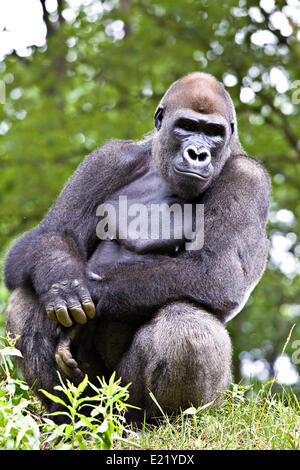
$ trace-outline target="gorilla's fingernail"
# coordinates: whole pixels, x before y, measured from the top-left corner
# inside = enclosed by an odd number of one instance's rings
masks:
[[[103,280],[103,277],[100,276],[95,273],[91,272],[90,274],[89,272],[89,278],[92,280],[99,281]]]

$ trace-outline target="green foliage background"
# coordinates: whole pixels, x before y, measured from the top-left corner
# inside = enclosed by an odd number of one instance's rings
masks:
[[[74,20],[67,20],[66,10],[70,5],[67,0],[58,0],[56,12],[49,13],[46,1],[41,0],[47,31],[46,46],[33,47],[30,56],[21,58],[13,51],[0,64],[0,79],[6,83],[6,104],[0,106],[0,247],[2,259],[13,240],[40,221],[70,175],[86,155],[110,138],[137,139],[153,128],[154,111],[163,93],[172,82],[188,72],[199,70],[211,73],[226,84],[227,73],[234,76],[236,84],[227,88],[235,103],[238,117],[240,138],[247,152],[263,161],[273,181],[272,206],[268,228],[270,239],[280,236],[288,245],[286,255],[292,264],[292,269],[287,270],[271,256],[264,278],[251,296],[242,313],[228,324],[234,347],[234,370],[236,382],[242,378],[241,360],[247,350],[252,360],[260,360],[271,378],[274,373],[274,363],[281,351],[292,325],[297,323],[286,351],[291,358],[293,341],[300,339],[299,261],[300,251],[299,231],[300,201],[300,125],[299,104],[295,103],[294,81],[300,79],[299,65],[300,61],[299,2],[277,0],[271,10],[264,5],[274,3],[246,0],[221,2],[216,0],[139,0],[86,0],[77,8],[73,7]],[[271,79],[273,70],[281,70],[290,86],[283,92]],[[282,12],[288,19],[290,26],[289,34],[274,21],[275,12]],[[273,43],[257,45],[254,40],[258,31],[269,31]],[[240,90],[245,87],[254,90],[254,99],[247,103],[240,101]],[[0,308],[4,309],[8,292],[1,285]],[[289,222],[283,222],[278,213],[283,209],[288,210]],[[289,17],[291,4],[298,7],[298,17]],[[4,313],[0,317],[0,325],[4,325]]]

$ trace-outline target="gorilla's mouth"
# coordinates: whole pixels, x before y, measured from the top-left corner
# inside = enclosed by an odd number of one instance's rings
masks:
[[[185,175],[197,178],[197,179],[204,180],[204,181],[209,179],[209,177],[207,174],[206,176],[195,171],[182,169],[175,166],[174,169],[175,172],[182,175]]]

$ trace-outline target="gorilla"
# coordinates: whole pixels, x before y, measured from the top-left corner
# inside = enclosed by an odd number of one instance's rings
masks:
[[[164,409],[172,411],[219,400],[231,380],[231,341],[224,325],[241,310],[265,269],[268,246],[266,227],[270,198],[270,181],[263,166],[245,153],[239,141],[235,110],[229,94],[212,75],[195,71],[173,83],[163,97],[155,113],[155,130],[140,141],[112,140],[96,150],[84,160],[69,180],[54,204],[39,225],[19,238],[11,248],[5,260],[4,279],[11,293],[7,311],[7,331],[21,335],[17,344],[23,355],[19,365],[26,380],[39,394],[39,389],[52,390],[58,381],[57,372],[59,368],[63,378],[70,377],[76,385],[86,372],[92,382],[99,376],[109,377],[114,370],[125,384],[131,382],[130,401],[141,409],[132,411],[129,419],[137,423],[145,413],[149,418],[158,412],[149,394],[150,390]],[[153,206],[173,210],[173,224],[167,236],[138,236],[141,226],[150,223]],[[121,213],[120,200],[126,201],[131,217],[141,211],[135,231]],[[184,217],[184,230],[179,227],[177,212],[188,206],[190,217]],[[204,239],[188,250],[188,241],[202,231]],[[60,406],[39,395],[50,412]],[[197,215],[200,206],[204,211],[203,223],[199,225]],[[104,226],[108,237],[98,237]],[[104,204],[118,212],[103,211]],[[164,222],[167,213],[165,209],[161,215]]]

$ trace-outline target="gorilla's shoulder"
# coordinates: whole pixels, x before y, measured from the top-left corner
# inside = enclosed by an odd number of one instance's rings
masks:
[[[94,150],[90,155],[90,156],[102,158],[107,153],[112,153],[117,154],[121,157],[124,152],[132,154],[133,153],[137,153],[146,151],[152,148],[152,138],[138,141],[132,140],[124,140],[112,139],[106,142],[101,146]]]
[[[232,157],[228,162],[229,167],[239,176],[243,179],[247,179],[247,181],[258,184],[261,184],[267,188],[270,188],[270,178],[268,173],[262,162],[246,154],[239,154]]]
[[[99,147],[86,157],[86,160],[93,160],[100,164],[109,164],[110,167],[116,165],[125,167],[128,165],[147,160],[151,154],[152,146],[152,138],[150,137],[140,141],[128,140],[121,140],[113,139],[106,142],[106,143]]]

